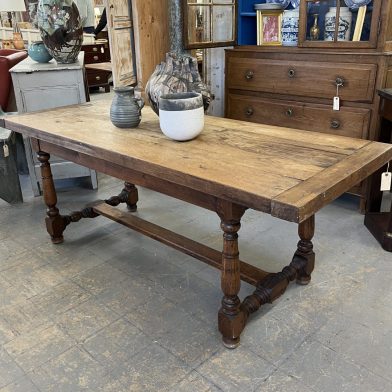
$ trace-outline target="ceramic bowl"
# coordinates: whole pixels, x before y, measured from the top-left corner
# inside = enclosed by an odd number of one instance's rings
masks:
[[[33,42],[29,45],[28,52],[29,56],[35,61],[36,61],[40,63],[46,63],[50,61],[53,57],[50,55],[42,41],[36,41],[38,42]]]
[[[204,110],[202,97],[201,93],[189,92],[177,93],[161,95],[159,99],[159,113],[160,127],[163,133],[168,137],[174,140],[181,141],[185,141],[193,139],[200,134],[204,127]]]

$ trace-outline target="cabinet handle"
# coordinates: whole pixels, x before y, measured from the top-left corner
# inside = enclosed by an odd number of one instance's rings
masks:
[[[340,128],[341,123],[339,122],[341,121],[336,120],[332,120],[330,124],[331,128],[336,129]]]
[[[294,113],[294,110],[292,108],[288,108],[285,113],[287,115],[285,116],[292,117]]]
[[[338,77],[340,76],[336,77],[335,84],[340,87],[343,87],[345,82],[344,78],[342,77]]]
[[[245,75],[245,79],[248,80],[254,79],[253,78],[254,76],[254,72],[251,70],[247,70],[249,71],[246,71]]]
[[[95,46],[93,49],[94,52],[97,52],[98,50],[97,46],[96,48]]]
[[[245,113],[247,117],[249,117],[253,115],[254,113],[254,109],[252,107],[248,107],[247,109],[246,107]]]
[[[100,58],[97,56],[95,56],[92,58],[96,61]]]
[[[100,76],[96,76],[95,78],[97,81],[101,80],[101,77]]]
[[[291,78],[293,78],[295,75],[295,70],[293,69],[289,69],[288,73],[288,77]]]

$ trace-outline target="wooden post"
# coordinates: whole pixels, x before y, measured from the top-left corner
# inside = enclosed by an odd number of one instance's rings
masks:
[[[306,266],[299,271],[298,273],[296,282],[301,285],[306,285],[310,282],[311,278],[311,274],[314,268],[315,262],[315,254],[313,251],[313,245],[311,240],[314,236],[315,222],[315,218],[313,214],[311,217],[299,224],[298,228],[298,232],[300,239],[297,246],[297,250],[294,256],[298,255],[305,258],[307,261]]]

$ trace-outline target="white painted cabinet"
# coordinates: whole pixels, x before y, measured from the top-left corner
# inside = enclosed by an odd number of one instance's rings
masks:
[[[58,64],[53,60],[48,63],[38,63],[28,58],[19,63],[10,70],[12,77],[17,107],[18,112],[23,113],[82,103],[86,102],[85,86],[84,79],[84,52],[80,52],[77,63],[71,64]],[[87,168],[65,160],[52,156],[50,161],[54,180],[79,177],[90,177],[93,190],[97,188],[97,179],[96,172]],[[29,139],[24,139],[27,159],[34,195],[37,196],[41,194],[41,179],[39,163],[34,152],[33,153]]]

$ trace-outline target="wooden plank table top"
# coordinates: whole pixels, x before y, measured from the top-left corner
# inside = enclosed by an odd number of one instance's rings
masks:
[[[89,104],[65,107],[47,111],[13,116],[5,119],[5,126],[14,131],[116,164],[210,195],[260,211],[288,221],[301,222],[372,173],[392,158],[392,145],[332,135],[206,116],[204,130],[196,139],[186,142],[175,142],[165,137],[160,130],[158,117],[147,107],[142,110],[142,121],[138,128],[120,129],[113,126],[109,118],[110,101],[104,100]]]

